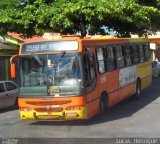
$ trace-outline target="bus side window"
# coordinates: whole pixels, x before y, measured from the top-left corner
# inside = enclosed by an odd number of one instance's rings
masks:
[[[131,58],[131,51],[129,46],[127,45],[123,46],[122,47],[124,58],[125,66],[127,67],[132,65]]]
[[[98,63],[98,67],[99,73],[104,73],[106,71],[105,68],[106,70],[105,65],[104,52],[104,49],[102,48],[97,48],[96,51],[97,59]]]
[[[106,52],[105,56],[106,54],[106,63],[107,71],[110,71],[108,72],[115,70],[116,68],[115,58],[114,51],[112,46],[108,46],[106,49],[105,54]]]
[[[139,60],[140,63],[144,62],[144,56],[143,45],[141,44],[139,44],[138,47]]]
[[[116,60],[117,68],[123,68],[125,66],[124,63],[124,58],[122,53],[122,49],[120,45],[116,45],[118,46],[115,46],[115,50]]]
[[[151,56],[150,51],[150,49],[149,44],[145,44],[143,45],[144,53],[144,57],[145,61],[149,61]]]
[[[134,64],[138,64],[139,63],[139,59],[138,54],[137,45],[133,45],[129,46],[131,47],[131,53],[132,63]]]
[[[94,55],[93,54],[89,48],[87,48],[87,53],[84,57],[84,69],[86,84],[87,87],[91,87],[91,90],[92,88],[95,84],[96,80],[96,76],[95,63]],[[89,89],[90,91],[90,88]]]

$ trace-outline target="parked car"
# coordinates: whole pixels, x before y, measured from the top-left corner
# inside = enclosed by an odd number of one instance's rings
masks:
[[[0,81],[0,109],[10,107],[16,105],[17,105],[18,90],[18,86],[12,81]]]
[[[152,76],[155,77],[160,77],[160,62],[156,61],[152,61]]]

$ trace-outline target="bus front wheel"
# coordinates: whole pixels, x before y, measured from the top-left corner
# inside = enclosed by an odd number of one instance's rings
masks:
[[[107,96],[106,95],[102,95],[100,98],[100,104],[99,108],[100,110],[99,111],[101,115],[105,113],[107,108]]]

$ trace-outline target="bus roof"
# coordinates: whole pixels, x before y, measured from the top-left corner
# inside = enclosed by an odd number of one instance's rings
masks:
[[[160,38],[149,38],[149,41],[155,43],[160,43]]]
[[[78,35],[74,36],[66,35],[68,36],[62,36],[56,39],[51,40],[47,40],[41,41],[43,40],[33,42],[23,43],[20,49],[19,54],[24,54],[37,52],[39,53],[48,52],[55,51],[53,52],[66,51],[78,51],[80,52],[84,50],[82,49],[84,45],[87,46],[98,46],[103,45],[118,44],[137,43],[142,43],[149,42],[149,40],[145,38],[118,38],[111,36],[92,36],[82,37]],[[64,43],[61,43],[62,42]]]
[[[45,39],[41,40],[37,40],[33,42],[25,42],[22,44],[31,43],[45,42],[60,41],[67,41],[65,40],[71,41],[69,40],[74,41],[74,40],[79,41],[93,41],[91,42],[96,41],[111,41],[111,42],[115,41],[119,42],[120,41],[125,42],[123,41],[130,42],[149,42],[150,40],[146,38],[118,38],[114,36],[107,35],[103,36],[101,35],[89,36],[83,37],[79,35],[61,35],[63,36],[56,37],[51,40]],[[155,38],[157,39],[153,39],[153,40],[160,41],[160,37],[159,39]]]

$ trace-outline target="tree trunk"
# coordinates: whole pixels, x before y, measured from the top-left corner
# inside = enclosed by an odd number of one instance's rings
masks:
[[[80,19],[80,28],[81,36],[86,36],[87,32],[86,32],[85,19],[83,15]]]

